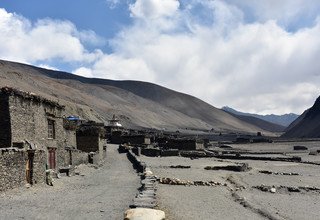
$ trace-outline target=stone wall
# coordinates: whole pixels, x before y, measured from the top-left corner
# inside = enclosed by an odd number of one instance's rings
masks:
[[[0,151],[0,191],[6,190],[25,185],[26,183],[26,165],[28,157],[28,152],[23,150],[10,150],[4,149]],[[41,183],[45,183],[45,171],[46,157],[44,151],[36,151],[34,155],[33,168],[33,184]]]
[[[33,178],[34,184],[43,183],[45,183],[46,179],[46,172],[45,174],[47,158],[46,153],[45,151],[35,151],[34,159],[33,164],[34,168],[33,169]]]
[[[81,150],[73,150],[72,153],[72,165],[75,166],[82,164],[87,164],[88,162],[88,153],[80,151]]]
[[[78,149],[85,152],[94,152],[99,151],[100,140],[99,136],[81,136],[77,134],[77,140],[76,138],[77,145],[77,149]]]
[[[21,143],[27,140],[37,145],[37,148],[47,151],[48,148],[56,148],[56,166],[57,168],[69,165],[69,155],[65,148],[66,146],[76,147],[76,142],[75,131],[65,130],[63,126],[62,112],[62,108],[31,100],[18,96],[10,96],[9,99],[11,123],[12,144]],[[54,122],[54,138],[48,138],[48,119],[53,120]]]

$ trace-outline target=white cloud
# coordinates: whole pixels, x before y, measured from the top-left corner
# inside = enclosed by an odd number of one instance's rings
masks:
[[[59,69],[55,67],[53,67],[47,64],[41,64],[37,65],[38,67],[50,70],[54,70],[59,71]]]
[[[93,66],[93,73],[101,77],[146,80],[161,84],[199,97],[216,106],[230,105],[240,110],[267,113],[284,113],[293,111],[299,113],[311,105],[319,93],[319,75],[320,63],[316,61],[320,59],[320,23],[301,29],[294,33],[286,31],[276,20],[267,20],[262,22],[244,23],[242,11],[234,5],[219,1],[205,1],[195,0],[183,10],[176,7],[168,14],[162,14],[162,9],[167,6],[159,1],[147,2],[138,0],[131,8],[135,15],[146,22],[135,21],[134,25],[123,30],[112,42],[114,53],[106,58],[99,60],[99,65]],[[194,10],[200,6],[206,8],[208,13],[199,18]],[[170,29],[158,23],[169,16]],[[210,22],[205,22],[200,19],[209,18]]]
[[[110,9],[114,9],[115,8],[120,4],[120,0],[106,0],[106,2]]]
[[[36,23],[32,23],[26,19],[16,14],[6,12],[4,9],[0,9],[0,46],[0,57],[6,59],[24,62],[33,63],[39,61],[55,59],[59,59],[65,62],[92,62],[102,53],[98,50],[90,52],[86,50],[84,43],[89,42],[95,43],[99,40],[92,32],[85,31],[85,32],[78,31],[74,25],[71,22],[65,21],[46,19],[40,20]]]
[[[81,66],[75,68],[74,73],[82,76],[115,79],[126,79],[148,81],[194,95],[218,107],[228,105],[243,111],[266,113],[281,113],[294,112],[299,113],[311,106],[320,92],[320,37],[320,19],[316,19],[320,14],[309,7],[313,6],[318,9],[319,3],[312,0],[307,1],[297,0],[291,7],[288,0],[280,1],[271,0],[267,6],[260,1],[212,0],[191,0],[183,3],[175,0],[137,0],[129,6],[134,23],[120,32],[109,42],[113,52],[107,55],[100,50],[88,51],[85,43],[89,41],[94,45],[99,45],[99,38],[92,32],[79,31],[72,23],[66,21],[42,20],[34,24],[22,17],[0,10],[0,57],[32,63],[53,59],[60,59],[66,62],[81,62]],[[299,23],[295,31],[289,30],[285,23],[295,25],[294,21],[310,9],[313,14],[306,25]],[[248,13],[252,15],[252,19],[248,22]]]
[[[177,12],[178,9],[180,4],[178,0],[137,0],[135,3],[130,5],[130,10],[133,17],[135,17],[147,19],[157,19],[161,17],[169,17],[173,15]]]
[[[84,67],[81,67],[79,68],[74,71],[73,70],[73,74],[89,78],[91,78],[95,76],[92,74],[92,70],[88,68]]]
[[[320,2],[317,0],[280,0],[257,1],[247,0],[224,0],[229,3],[237,6],[244,10],[248,16],[252,16],[254,20],[259,20],[257,21],[264,22],[270,20],[277,20],[279,24],[283,25],[285,27],[290,27],[294,28],[296,26],[301,27],[305,24],[309,25],[313,23],[313,21],[319,14],[320,6]]]

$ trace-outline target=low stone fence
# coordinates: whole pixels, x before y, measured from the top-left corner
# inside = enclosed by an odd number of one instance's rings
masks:
[[[3,191],[9,189],[15,188],[20,186],[24,186],[27,182],[27,170],[28,152],[24,150],[12,149],[0,149],[0,191]],[[32,170],[30,178],[32,180],[32,184],[43,183],[45,182],[46,174],[45,175],[46,156],[44,151],[36,150],[38,151],[34,151],[33,162],[31,167],[28,168]]]
[[[141,161],[132,151],[133,150],[128,150],[127,155],[128,158],[132,163],[134,167],[138,172],[142,173],[141,178],[141,186],[138,193],[133,200],[133,204],[129,206],[131,209],[126,211],[125,215],[125,219],[135,219],[133,214],[129,218],[130,213],[140,213],[135,216],[139,216],[139,218],[144,220],[151,219],[157,220],[158,219],[165,219],[165,212],[158,210],[154,210],[157,204],[156,201],[157,182],[157,178],[153,174],[149,167],[146,166],[146,163]]]

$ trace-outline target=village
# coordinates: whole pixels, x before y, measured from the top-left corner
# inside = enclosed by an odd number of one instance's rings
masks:
[[[75,115],[66,115],[64,106],[56,102],[34,94],[3,86],[0,90],[0,138],[0,189],[3,206],[15,210],[15,205],[6,199],[6,193],[16,189],[18,193],[11,196],[19,201],[29,192],[35,192],[27,201],[32,201],[35,206],[39,197],[50,198],[59,202],[65,208],[53,209],[46,198],[42,202],[48,203],[46,208],[42,207],[31,213],[29,209],[19,208],[24,215],[39,219],[87,219],[89,215],[97,219],[122,219],[135,219],[135,216],[145,216],[141,219],[180,219],[184,216],[190,216],[185,219],[209,219],[212,214],[218,211],[221,218],[231,209],[240,213],[243,218],[260,219],[285,219],[293,217],[287,209],[276,211],[274,206],[261,202],[268,197],[268,193],[282,197],[278,202],[286,203],[293,193],[299,193],[309,204],[320,191],[319,181],[314,179],[317,175],[315,171],[319,167],[318,155],[320,151],[317,140],[310,140],[302,142],[283,140],[265,136],[259,131],[255,134],[216,133],[196,134],[183,134],[179,131],[162,131],[151,129],[126,129],[115,114],[107,122],[98,122],[85,120]],[[82,210],[81,205],[72,204],[71,200],[65,207],[62,199],[64,195],[75,200],[82,200],[81,194],[87,198],[83,203],[94,202],[89,199],[91,195],[105,198],[96,205],[91,206],[100,210],[91,212],[72,214],[76,210]],[[203,204],[205,212],[200,214],[194,209],[204,197],[196,198],[202,193],[207,194],[208,203]],[[5,219],[20,218],[16,212],[10,212],[6,211]],[[86,191],[70,193],[75,188],[80,189],[85,187]],[[47,215],[34,215],[42,210],[46,210]],[[62,209],[66,210],[64,215],[54,217],[58,211],[63,213]],[[184,201],[184,206],[177,206],[178,201]],[[115,205],[110,205],[109,198],[113,201]],[[311,210],[317,203],[305,210]],[[215,208],[211,209],[211,204],[216,204]],[[181,196],[171,197],[177,193]],[[197,191],[193,191],[193,187],[197,187]],[[217,202],[226,205],[216,205]],[[105,204],[105,208],[98,205]],[[77,176],[82,179],[72,178]]]
[[[0,148],[1,152],[0,163],[0,192],[20,187],[24,187],[29,188],[41,184],[54,185],[54,180],[63,175],[70,176],[75,174],[75,167],[82,164],[86,164],[103,165],[106,159],[108,144],[115,144],[119,147],[118,151],[127,153],[130,148],[138,155],[143,155],[155,157],[162,156],[176,156],[194,151],[201,150],[200,155],[204,147],[204,141],[196,138],[179,138],[178,133],[174,134],[165,134],[153,131],[130,130],[123,127],[115,115],[106,123],[101,122],[87,121],[76,116],[67,116],[64,111],[65,107],[57,102],[43,98],[35,94],[7,87],[3,87],[0,91]],[[142,204],[141,207],[147,207]],[[139,171],[143,172],[143,168]]]

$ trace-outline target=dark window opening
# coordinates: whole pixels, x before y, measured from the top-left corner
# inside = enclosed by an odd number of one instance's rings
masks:
[[[51,139],[55,139],[55,122],[52,120],[48,119],[48,138]]]

